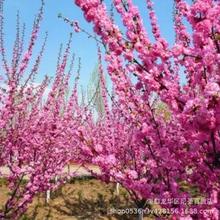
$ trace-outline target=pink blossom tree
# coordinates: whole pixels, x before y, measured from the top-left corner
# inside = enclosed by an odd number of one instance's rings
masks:
[[[182,191],[182,182],[186,183],[190,186],[196,186],[204,197],[208,198],[215,192],[219,193],[219,153],[220,149],[219,134],[219,99],[220,83],[219,79],[220,57],[220,46],[219,42],[220,22],[218,15],[220,8],[220,1],[208,0],[200,0],[194,1],[190,4],[183,0],[175,0],[174,29],[176,38],[174,45],[169,45],[161,34],[151,0],[146,0],[146,6],[148,10],[153,34],[155,41],[150,41],[137,7],[129,0],[125,1],[119,0],[111,1],[121,18],[126,31],[124,35],[109,14],[103,1],[95,0],[86,1],[75,0],[76,4],[81,8],[87,21],[92,23],[96,34],[100,36],[100,40],[106,49],[105,59],[108,73],[112,80],[115,96],[111,111],[107,114],[105,119],[96,124],[97,130],[91,127],[91,135],[87,137],[90,141],[86,151],[94,163],[100,166],[102,172],[101,177],[121,183],[132,195],[139,208],[143,208],[150,203],[148,199],[164,199],[181,198],[189,201],[191,197],[190,192]],[[215,216],[206,216],[198,210],[210,209],[219,210],[217,199],[210,204],[201,204],[197,205],[185,202],[181,204],[167,203],[160,206],[179,209],[177,217],[186,215],[182,211],[189,207],[195,207],[198,212],[191,215],[192,218],[202,218],[219,219]],[[170,114],[169,120],[165,120],[161,115],[156,114],[156,99],[165,104]],[[183,71],[188,82],[184,86],[180,84],[180,75]],[[73,26],[80,30],[79,25],[75,22]],[[137,80],[131,80],[132,75]]]
[[[37,84],[34,80],[39,68],[45,48],[47,36],[46,36],[41,49],[32,67],[29,67],[33,52],[34,47],[38,39],[41,21],[43,17],[43,13],[44,1],[34,22],[31,36],[26,52],[24,52],[24,29],[20,28],[19,15],[17,22],[17,32],[13,49],[12,61],[8,62],[4,45],[3,23],[3,0],[0,3],[1,14],[0,21],[0,45],[3,69],[1,77],[0,109],[0,166],[1,170],[0,177],[7,178],[10,192],[9,196],[3,207],[0,211],[0,219],[18,219],[26,210],[28,205],[38,193],[43,192],[58,186],[65,181],[68,176],[63,171],[64,167],[71,161],[75,152],[71,146],[77,146],[78,142],[74,134],[82,120],[79,115],[80,109],[77,100],[77,78],[69,99],[66,94],[70,87],[70,77],[72,73],[74,59],[71,61],[69,70],[67,70],[68,60],[70,56],[72,34],[64,52],[59,54],[55,78],[50,89],[49,88],[50,79],[46,76],[42,83]],[[58,174],[61,178],[57,182],[53,181]],[[50,90],[49,94],[45,95],[46,90]],[[9,171],[4,175],[5,169]],[[73,114],[78,111],[77,115]]]

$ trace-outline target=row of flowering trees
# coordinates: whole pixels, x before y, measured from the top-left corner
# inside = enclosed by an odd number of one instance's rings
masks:
[[[79,75],[76,76],[71,94],[67,98],[72,68],[72,62],[68,71],[67,67],[70,51],[71,37],[63,53],[59,54],[55,78],[47,98],[43,95],[49,84],[47,76],[40,85],[33,82],[38,71],[46,43],[43,43],[42,48],[32,68],[28,67],[38,35],[43,14],[44,1],[34,22],[32,33],[27,50],[24,50],[24,31],[20,26],[18,18],[17,31],[14,46],[12,60],[8,63],[4,46],[3,19],[3,0],[1,4],[0,31],[0,44],[3,72],[1,79],[0,103],[0,167],[6,167],[10,170],[8,178],[11,193],[0,214],[0,219],[18,218],[25,210],[36,194],[55,187],[65,181],[64,167],[72,161],[80,163],[89,170],[88,163],[96,164],[100,169],[100,173],[93,174],[105,182],[117,182],[127,189],[140,212],[139,219],[143,218],[143,209],[147,208],[151,209],[154,201],[159,201],[160,206],[168,210],[167,214],[173,219],[179,219],[186,216],[190,219],[219,219],[219,201],[220,135],[219,131],[220,121],[220,20],[218,15],[220,11],[220,1],[208,0],[198,0],[188,3],[183,0],[174,0],[174,21],[175,45],[170,45],[161,35],[152,1],[146,0],[154,41],[149,38],[138,9],[131,0],[112,0],[113,6],[120,16],[126,31],[124,35],[108,12],[104,2],[99,0],[75,0],[76,4],[81,8],[87,21],[93,24],[95,33],[101,38],[94,38],[102,44],[98,46],[99,68],[99,82],[104,112],[97,117],[93,116],[87,105],[79,105],[78,100],[77,87]],[[107,72],[111,79],[113,92],[109,92],[106,85],[102,63],[102,45],[104,45]],[[197,204],[192,200],[191,187],[197,188],[200,197],[205,199],[203,203]],[[182,71],[186,75],[187,81],[186,86],[181,86],[179,78]],[[76,21],[71,23],[77,32],[82,30]],[[58,183],[53,181],[56,175],[63,176]],[[166,219],[168,215],[158,217]],[[187,184],[188,190],[183,189]]]

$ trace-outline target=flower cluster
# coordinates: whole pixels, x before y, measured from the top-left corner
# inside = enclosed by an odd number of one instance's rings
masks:
[[[107,8],[104,2],[96,0],[91,1],[75,0],[76,4],[81,8],[87,21],[92,23],[95,31],[100,38],[106,49],[105,60],[107,64],[107,71],[112,81],[114,96],[109,104],[111,111],[105,119],[100,119],[91,129],[92,135],[85,138],[92,138],[92,144],[88,146],[91,150],[89,156],[94,164],[98,165],[102,171],[100,177],[107,181],[119,182],[132,194],[135,202],[139,208],[143,208],[148,204],[144,201],[148,199],[177,197],[182,198],[190,198],[190,192],[183,189],[183,183],[198,188],[200,194],[209,197],[214,192],[219,192],[220,162],[219,110],[220,106],[219,92],[220,84],[219,72],[220,68],[220,44],[219,40],[220,22],[218,14],[220,10],[220,2],[212,0],[200,0],[194,1],[190,4],[183,0],[174,0],[174,23],[175,41],[173,45],[169,45],[161,35],[152,0],[146,0],[146,7],[149,13],[150,23],[155,41],[151,41],[145,28],[138,9],[131,0],[112,0],[115,9],[121,17],[125,30],[124,34],[119,31],[119,27],[107,13]],[[185,74],[187,81],[186,85],[180,85],[179,74]],[[197,212],[197,218],[216,219],[216,215],[210,217]],[[216,202],[206,208],[218,210],[218,202]],[[160,110],[161,103],[168,115],[166,119]],[[101,151],[96,151],[95,145],[101,146]],[[184,205],[178,205],[179,210],[184,209]],[[173,220],[180,216],[173,215]],[[197,205],[197,209],[205,207]],[[108,160],[111,155],[112,160]],[[101,87],[106,90],[105,86]]]

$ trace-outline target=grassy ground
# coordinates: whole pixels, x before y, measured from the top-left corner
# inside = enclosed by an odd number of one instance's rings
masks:
[[[117,213],[113,213],[114,210],[123,211],[130,209],[134,210],[135,206],[126,190],[121,187],[119,195],[116,192],[116,184],[106,184],[98,180],[91,177],[75,177],[69,182],[59,188],[51,193],[51,198],[48,204],[46,201],[46,194],[40,194],[34,198],[34,201],[29,206],[27,212],[18,220],[137,220],[137,215]],[[9,193],[6,179],[0,179],[0,210],[7,200]],[[185,182],[181,183],[183,191],[187,191],[191,193],[192,197],[198,198],[201,197],[196,187],[190,187]],[[155,219],[153,216],[145,216],[143,220],[150,220]],[[155,205],[154,209],[161,208]],[[168,215],[164,218],[162,219],[169,219]]]
[[[50,202],[46,205],[45,199],[45,195],[39,195],[35,198],[33,202],[29,207],[26,213],[22,216],[20,220],[117,220],[130,220],[137,219],[136,215],[123,215],[112,213],[112,209],[123,210],[127,208],[134,208],[135,206],[131,201],[127,192],[122,188],[120,188],[120,196],[116,195],[116,188],[114,184],[105,184],[98,180],[90,178],[78,178],[71,181],[71,182],[64,185],[52,193]],[[2,205],[7,200],[8,190],[5,182],[2,180],[0,183],[0,204]],[[149,219],[153,219],[148,216],[144,218],[145,220]]]

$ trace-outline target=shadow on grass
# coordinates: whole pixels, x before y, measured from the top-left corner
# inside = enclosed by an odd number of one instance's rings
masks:
[[[71,191],[68,196],[61,191],[60,195],[64,201],[62,205],[53,205],[53,209],[62,215],[69,216],[73,216],[80,220],[87,220],[85,219],[94,220],[100,220],[104,217],[109,220],[113,219],[124,220],[130,220],[137,219],[137,216],[133,215],[125,215],[127,214],[120,215],[116,213],[110,212],[114,209],[120,210],[124,210],[128,208],[132,208],[134,207],[129,200],[128,195],[124,192],[120,194],[120,197],[114,194],[114,189],[110,190],[110,195],[105,195],[101,193],[98,193],[97,196],[91,197],[84,195],[83,191],[76,192],[75,190]],[[72,199],[70,195],[75,195]]]
[[[69,183],[62,186],[55,190],[51,194],[51,199],[48,205],[45,202],[45,195],[39,195],[36,199],[34,204],[24,216],[20,220],[42,220],[66,219],[89,220],[137,220],[137,214],[127,213],[129,214],[123,213],[129,211],[129,209],[134,211],[135,205],[132,201],[128,192],[122,187],[120,187],[120,193],[118,196],[116,193],[116,188],[114,184],[105,184],[102,182],[95,179],[81,179],[74,179]],[[154,219],[151,215],[146,219]]]

